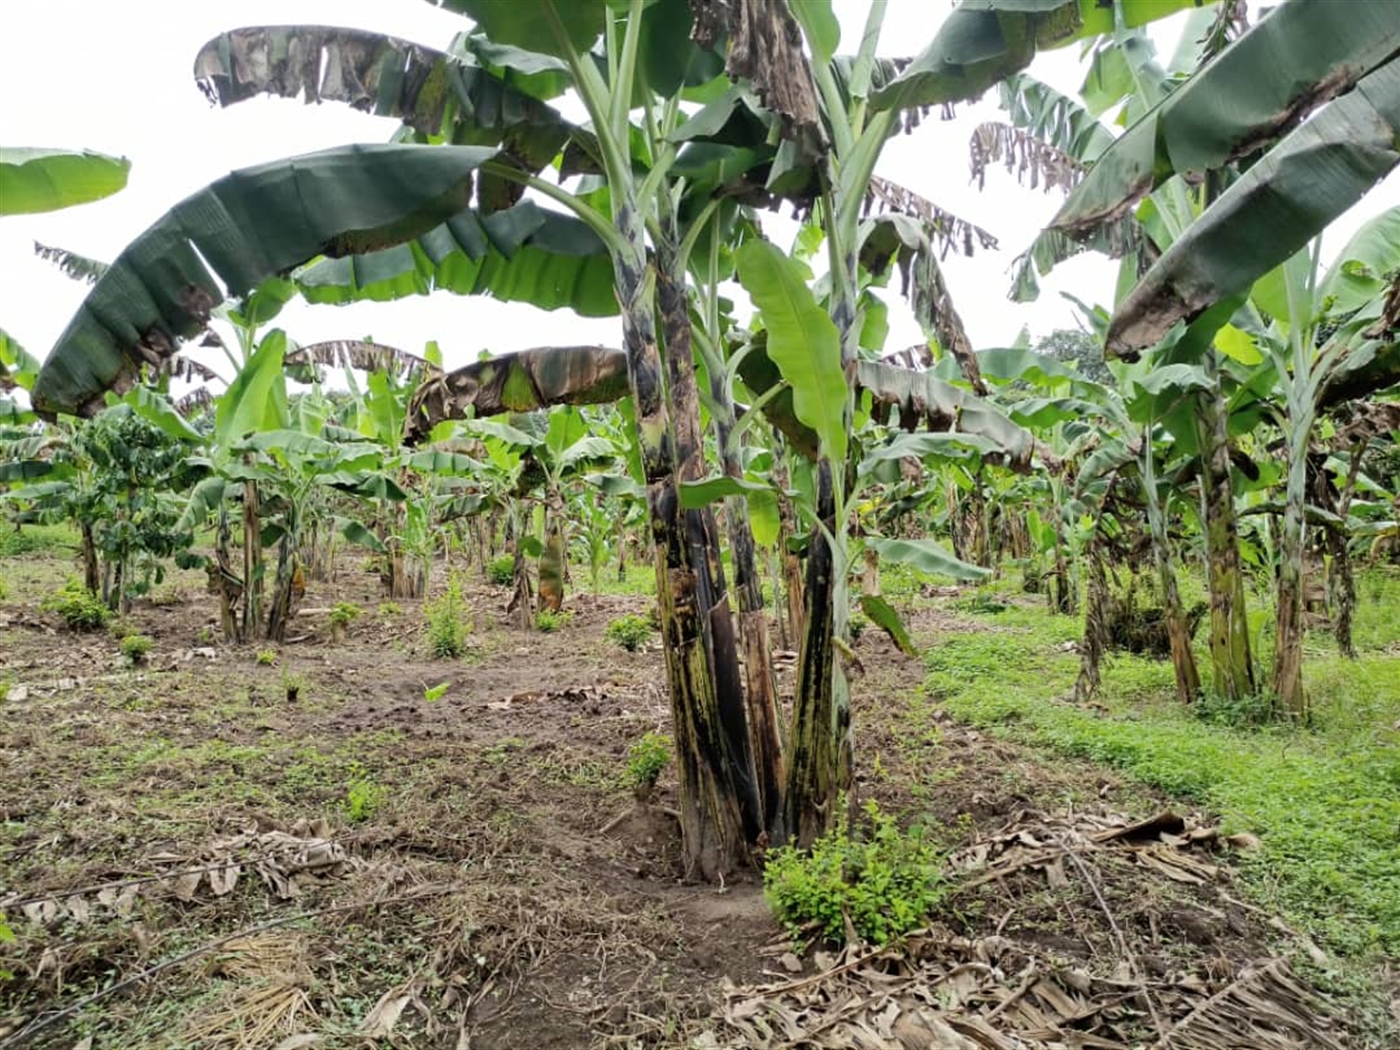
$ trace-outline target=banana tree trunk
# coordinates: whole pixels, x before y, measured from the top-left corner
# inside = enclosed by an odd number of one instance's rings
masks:
[[[244,581],[242,639],[249,640],[257,637],[261,634],[263,603],[263,571],[260,516],[258,490],[256,481],[246,480],[243,489],[243,577]],[[253,459],[250,454],[244,461],[251,465]]]
[[[1275,645],[1273,671],[1273,689],[1284,711],[1294,718],[1304,720],[1309,712],[1302,680],[1303,604],[1303,577],[1306,547],[1306,490],[1307,450],[1314,414],[1310,400],[1295,398],[1288,415],[1288,471],[1282,531],[1279,552]]]
[[[1352,622],[1356,597],[1355,584],[1350,555],[1350,538],[1347,520],[1358,477],[1364,443],[1352,444],[1348,470],[1337,504],[1337,514],[1341,524],[1330,532],[1332,551],[1331,576],[1333,598],[1336,610],[1334,632],[1340,655],[1351,660],[1358,659],[1352,636]]]
[[[551,489],[545,499],[544,549],[540,559],[538,592],[541,608],[556,613],[562,609],[565,587],[565,548],[562,522],[564,513],[562,495],[555,489]]]
[[[850,788],[853,763],[853,743],[850,720],[849,688],[844,671],[837,663],[837,630],[844,631],[844,622],[838,623],[837,607],[845,601],[843,582],[844,551],[835,550],[820,530],[815,530],[809,547],[804,593],[804,628],[799,649],[786,800],[786,827],[790,841],[805,849],[836,821],[838,798]],[[831,462],[823,458],[817,469],[817,516],[834,535],[837,526]]]
[[[1207,579],[1210,607],[1210,650],[1213,686],[1219,696],[1237,702],[1257,692],[1251,648],[1231,475],[1226,403],[1221,389],[1216,351],[1207,350],[1204,365],[1215,386],[1197,401],[1198,432],[1202,463],[1201,485],[1203,518],[1205,525]]]
[[[714,535],[705,533],[703,517],[684,512],[680,504],[678,468],[696,445],[680,443],[690,437],[688,419],[679,436],[673,432],[663,387],[652,293],[659,277],[647,256],[645,230],[629,186],[613,186],[615,217],[627,247],[614,255],[615,280],[622,316],[629,389],[633,401],[655,552],[658,598],[672,708],[680,793],[679,812],[686,866],[704,879],[715,880],[749,862],[749,848],[760,832],[753,777],[744,775],[751,765],[737,662],[718,667],[714,658],[713,628],[729,626],[728,616],[713,617],[717,602],[709,567],[719,559]],[[683,328],[676,326],[668,351],[679,359],[684,345],[683,367],[672,371],[672,379],[690,372],[690,386],[668,392],[679,416],[690,415],[682,399],[696,396],[688,349],[688,313]],[[733,633],[719,640],[726,650],[733,652]]]
[[[778,543],[782,564],[784,604],[785,614],[782,631],[784,648],[790,648],[801,636],[803,628],[803,578],[801,560],[788,543],[797,536],[795,516],[791,500],[787,493],[791,485],[787,464],[787,454],[780,437],[775,436],[773,482],[778,491],[779,534]]]
[[[219,595],[221,629],[224,641],[239,644],[245,640],[241,633],[242,621],[239,604],[246,592],[233,570],[233,557],[231,553],[231,533],[227,503],[221,500],[219,508],[219,521],[216,533],[215,562],[211,576],[211,586]]]
[[[1080,667],[1075,686],[1075,702],[1084,704],[1096,694],[1101,684],[1100,665],[1109,640],[1107,622],[1109,599],[1106,559],[1102,543],[1097,536],[1090,543],[1087,553],[1089,566],[1084,633],[1080,648]]]
[[[785,776],[784,733],[778,703],[771,645],[752,528],[746,498],[739,496],[726,498],[724,506],[739,609],[740,633],[744,654],[744,674],[748,724],[764,830],[770,843],[782,843],[786,838],[783,798]],[[712,415],[717,443],[722,451],[725,475],[737,479],[744,477],[738,451],[731,443],[735,412],[729,387],[721,376],[711,373]]]
[[[295,521],[291,521],[279,544],[277,569],[274,579],[273,595],[268,612],[266,634],[267,640],[279,643],[285,642],[288,626],[295,613],[297,582],[301,572],[298,554],[299,526]],[[295,519],[295,512],[288,510],[288,516]]]
[[[1150,427],[1142,437],[1144,464],[1144,491],[1152,546],[1162,592],[1163,611],[1169,642],[1178,699],[1184,703],[1194,702],[1200,695],[1200,678],[1191,645],[1191,635],[1180,596],[1163,506],[1156,488],[1155,466]]]
[[[84,571],[84,587],[89,594],[96,595],[100,593],[102,582],[93,525],[89,520],[81,523],[81,548]]]

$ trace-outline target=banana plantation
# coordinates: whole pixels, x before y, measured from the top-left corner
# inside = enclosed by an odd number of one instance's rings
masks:
[[[968,0],[929,12],[925,39],[888,39],[885,0],[435,0],[460,21],[455,37],[424,42],[321,24],[231,27],[193,53],[193,84],[216,109],[294,99],[397,121],[391,142],[356,143],[235,170],[168,208],[112,259],[36,242],[30,265],[84,284],[83,300],[51,347],[0,333],[0,1047],[342,1047],[1383,1048],[1400,1036],[1400,210],[1400,7],[1390,1]],[[1036,299],[1054,270],[1085,253],[1113,263],[1116,285],[1071,296],[1078,325],[978,346],[946,279],[971,255],[1002,250],[1009,312]],[[88,205],[126,189],[142,159],[11,144],[0,149],[0,220]],[[291,307],[394,303],[406,318],[428,294],[453,301],[477,359],[384,337],[299,338]],[[886,178],[881,153],[981,99],[1000,107],[918,185]],[[990,217],[1018,182],[1060,202],[1043,229],[977,224],[940,206],[934,170],[978,185]],[[551,345],[523,346],[473,320],[485,298],[550,313]],[[1066,94],[1036,75],[1050,52],[1079,55],[1083,88]],[[612,326],[610,344],[569,333],[585,318]],[[897,345],[898,317],[923,338]]]

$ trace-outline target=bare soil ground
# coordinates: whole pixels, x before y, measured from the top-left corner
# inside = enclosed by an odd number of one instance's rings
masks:
[[[304,608],[354,600],[366,611],[336,643],[323,614],[299,617],[292,642],[273,651],[218,645],[212,598],[183,574],[133,611],[129,626],[156,641],[146,667],[126,668],[109,634],[72,635],[37,602],[71,570],[60,558],[32,557],[5,563],[11,596],[0,611],[0,867],[0,903],[18,937],[0,950],[0,1046],[336,1048],[367,1045],[464,1048],[699,1046],[1118,1046],[1164,1034],[1173,1046],[1349,1046],[1339,1011],[1299,986],[1295,999],[1252,982],[1250,966],[1308,948],[1279,930],[1231,888],[1228,855],[1203,818],[1114,832],[1169,805],[1091,765],[1046,758],[951,723],[923,691],[924,669],[871,630],[859,640],[854,702],[861,795],[933,828],[968,881],[922,938],[896,950],[793,951],[752,875],[718,886],[694,883],[682,868],[668,775],[651,805],[638,806],[623,776],[631,743],[669,724],[660,651],[624,652],[603,637],[611,618],[648,608],[645,597],[571,595],[569,623],[550,635],[502,627],[507,592],[467,575],[475,626],[470,654],[455,662],[430,658],[418,602],[381,608],[376,579],[347,563],[333,583],[311,583]],[[1198,1021],[1256,996],[1259,1042],[1198,1041]],[[908,610],[921,646],[949,630],[977,629],[931,599]]]

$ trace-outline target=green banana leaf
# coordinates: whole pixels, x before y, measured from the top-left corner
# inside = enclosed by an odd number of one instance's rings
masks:
[[[244,295],[266,278],[285,273],[320,254],[340,255],[370,252],[419,236],[468,205],[474,170],[496,153],[490,148],[358,144],[236,171],[181,202],[127,247],[93,288],[47,359],[34,387],[34,406],[41,413],[89,414],[100,409],[104,391],[131,385],[143,364],[158,364],[174,353],[180,340],[202,330],[213,308],[227,297]]]
[[[877,537],[868,537],[865,543],[876,551],[882,561],[909,565],[924,573],[947,576],[962,581],[976,581],[984,579],[990,575],[990,570],[963,562],[941,545],[931,540],[884,539]]]
[[[912,638],[898,613],[890,603],[879,595],[861,594],[858,600],[862,613],[873,623],[885,631],[901,652],[911,656],[919,656],[919,652]]]
[[[1118,16],[1130,29],[1196,5],[1196,0],[971,0],[963,0],[944,21],[933,41],[896,79],[871,93],[871,104],[876,110],[924,107],[975,99],[998,82],[1028,66],[1038,49],[1053,49],[1114,30]]]
[[[1136,201],[1175,174],[1218,169],[1250,153],[1290,129],[1317,106],[1341,94],[1400,50],[1400,19],[1391,0],[1349,0],[1342,18],[1338,6],[1325,0],[1291,0],[1280,5],[1117,140],[1075,190],[1050,225],[1073,235],[1128,212]]]
[[[1,328],[0,330],[0,391],[7,391],[17,387],[27,390],[31,390],[40,369],[40,362],[17,341]]]
[[[792,389],[792,407],[797,420],[817,433],[822,454],[839,463],[845,461],[848,441],[845,417],[848,388],[842,364],[839,335],[827,312],[820,307],[806,281],[804,266],[767,241],[749,240],[738,252],[738,276],[760,312],[768,335],[766,353]]]
[[[1120,306],[1108,330],[1107,351],[1126,356],[1160,341],[1177,321],[1194,319],[1225,298],[1248,291],[1255,281],[1296,252],[1400,163],[1400,61],[1398,57],[1362,79],[1353,90],[1337,99],[1274,146],[1211,205],[1164,254]]]
[[[429,2],[472,19],[490,40],[526,50],[566,58],[569,48],[580,54],[586,54],[603,33],[607,5],[605,0],[429,0]]]
[[[565,307],[587,317],[613,316],[618,312],[611,258],[605,245],[585,223],[575,217],[549,211],[528,200],[486,216],[470,209],[458,214],[411,242],[361,256],[318,261],[295,275],[295,285],[307,302],[337,305],[360,300],[388,301],[443,289],[462,295],[486,294],[504,301],[528,302],[546,311]]]
[[[130,161],[95,152],[19,147],[0,147],[0,215],[26,214],[53,211],[102,199],[123,189],[127,183]]]

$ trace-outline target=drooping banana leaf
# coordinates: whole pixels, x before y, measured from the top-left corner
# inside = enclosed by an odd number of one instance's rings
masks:
[[[405,440],[409,445],[421,442],[438,423],[451,419],[463,419],[472,409],[478,419],[506,412],[528,412],[556,404],[580,405],[613,402],[626,395],[628,389],[626,356],[623,350],[592,346],[573,347],[543,347],[502,355],[455,371],[426,378],[410,400],[405,427]]]
[[[90,414],[101,408],[103,392],[131,384],[143,363],[157,365],[174,353],[179,341],[203,330],[213,308],[227,297],[245,294],[267,277],[287,272],[316,256],[367,253],[419,236],[469,204],[474,170],[496,153],[484,147],[435,147],[412,145],[358,145],[343,147],[233,172],[178,204],[125,249],[91,291],[47,359],[34,388],[35,408],[42,413]]]
[[[510,208],[487,215],[467,209],[411,242],[366,255],[320,261],[295,275],[295,284],[304,298],[313,303],[341,304],[364,299],[386,301],[443,289],[462,295],[485,294],[506,301],[527,302],[544,310],[567,308],[588,317],[612,316],[618,312],[611,259],[606,246],[585,223],[574,217],[543,209],[528,199]]]
[[[1212,62],[1121,136],[1071,195],[1050,226],[1074,234],[1126,213],[1143,196],[1175,174],[1216,169],[1253,152],[1291,128],[1315,108],[1349,90],[1354,84],[1400,51],[1400,15],[1391,0],[1353,0],[1342,10],[1326,0],[1291,0],[1278,6]]]
[[[247,27],[222,34],[205,44],[194,61],[194,76],[201,89],[213,102],[226,107],[261,94],[345,103],[355,109],[400,120],[424,136],[441,136],[456,144],[498,146],[502,156],[528,173],[537,173],[551,162],[575,129],[555,108],[511,86],[490,70],[451,54],[366,30],[316,26]],[[485,174],[478,197],[489,211],[518,202],[522,187]]]
[[[52,211],[102,199],[123,189],[127,183],[130,161],[86,150],[80,151],[0,146],[0,215],[26,214]]]
[[[387,345],[360,340],[331,340],[300,347],[285,354],[282,364],[294,380],[309,382],[317,378],[321,368],[340,370],[350,368],[370,373],[383,372],[401,380],[407,380],[415,376],[439,372],[438,368],[419,356]]]
[[[872,92],[871,101],[875,109],[904,109],[973,99],[1029,64],[1039,49],[1052,49],[1104,33],[1113,33],[1118,17],[1130,29],[1196,5],[1194,0],[964,0],[944,21],[933,41],[894,81]]]
[[[1380,67],[1272,148],[1213,203],[1166,252],[1120,306],[1107,334],[1106,349],[1126,356],[1158,342],[1178,320],[1193,319],[1224,298],[1247,291],[1257,279],[1288,258],[1400,164],[1400,57]]]

